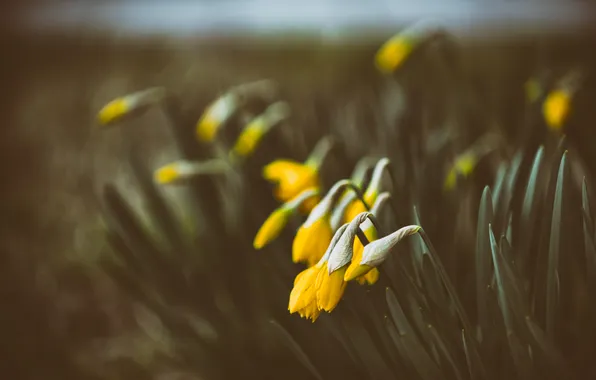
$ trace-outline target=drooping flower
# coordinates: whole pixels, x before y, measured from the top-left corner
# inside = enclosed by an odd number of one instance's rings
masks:
[[[293,288],[290,295],[288,310],[292,313],[298,312],[301,317],[311,319],[313,323],[324,309],[319,306],[318,294],[322,295],[321,304],[327,307],[335,299],[343,294],[343,289],[335,287],[337,281],[325,281],[319,276],[322,271],[327,272],[326,265],[330,252],[336,242],[347,226],[342,226],[335,234],[322,258],[314,265],[306,269],[298,274],[295,279]],[[322,292],[318,291],[323,288]]]
[[[440,31],[434,23],[423,21],[415,24],[405,29],[392,37],[386,42],[381,47],[376,54],[375,59],[375,65],[380,72],[387,74],[392,73],[402,66],[407,59],[412,55],[414,51],[422,45],[438,35]]]
[[[555,87],[553,90],[548,93],[542,107],[543,116],[547,125],[551,130],[558,131],[562,130],[569,117],[571,110],[571,105],[574,94],[578,90],[582,77],[582,73],[577,70],[573,70],[563,77]]]
[[[99,123],[105,126],[113,124],[131,116],[137,115],[145,111],[152,106],[160,103],[166,97],[166,90],[162,87],[153,87],[147,89],[129,94],[115,99],[106,104],[98,113],[98,119]]]
[[[359,226],[370,243],[378,238],[378,232],[375,227],[370,218],[368,218]],[[370,271],[362,276],[356,278],[357,282],[362,285],[367,284],[372,285],[378,281],[380,274],[378,268],[372,268]],[[379,194],[370,212],[374,217],[378,217],[381,208],[390,198],[390,194],[387,192]],[[359,239],[354,239],[353,254],[351,264],[356,266],[361,262],[364,246]]]
[[[194,177],[202,175],[218,174],[223,173],[231,169],[230,165],[224,160],[220,159],[213,159],[205,161],[196,162],[185,160],[179,160],[161,167],[154,172],[154,178],[155,182],[164,185],[182,184]]]
[[[283,102],[276,102],[268,107],[263,113],[252,120],[243,128],[232,149],[232,153],[237,156],[244,157],[251,155],[257,147],[264,136],[274,127],[280,124],[280,122],[287,118],[290,113],[290,109],[287,103]]]
[[[368,207],[371,207],[374,203],[380,191],[384,174],[390,164],[390,160],[387,158],[382,158],[377,163],[374,168],[369,185],[363,195],[363,199]],[[348,223],[353,220],[356,216],[369,210],[367,208],[360,199],[354,199],[345,212],[344,222]]]
[[[418,233],[421,227],[416,225],[412,225],[403,227],[392,233],[384,237],[371,242],[364,247],[362,258],[359,263],[354,263],[347,268],[344,278],[345,281],[349,281],[366,274],[374,268],[382,264],[388,256],[395,245],[404,238]]]
[[[337,182],[328,192],[322,200],[313,208],[305,222],[299,228],[294,238],[292,248],[292,258],[294,263],[304,262],[311,266],[319,261],[326,251],[333,237],[333,231],[330,224],[330,215],[333,206],[341,192],[345,187],[350,185],[350,180],[343,180]]]
[[[262,248],[278,237],[281,232],[288,222],[290,218],[301,204],[310,198],[318,195],[319,189],[313,188],[304,190],[304,191],[291,200],[281,205],[280,207],[273,211],[260,228],[254,239],[253,246],[257,250]]]
[[[311,154],[304,163],[283,159],[277,160],[265,166],[263,170],[263,177],[268,181],[277,184],[273,194],[278,200],[283,202],[288,201],[307,188],[320,188],[319,170],[323,161],[332,147],[332,140],[327,137],[319,141]],[[304,204],[303,211],[309,211],[321,200],[314,197]]]
[[[232,115],[250,99],[256,97],[263,98],[268,100],[272,98],[276,88],[275,84],[269,80],[260,80],[239,85],[230,89],[207,106],[204,112],[197,123],[196,132],[198,139],[202,141],[209,142],[214,140],[219,130]]]

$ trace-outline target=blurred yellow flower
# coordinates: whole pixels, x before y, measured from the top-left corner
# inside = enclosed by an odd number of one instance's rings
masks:
[[[304,202],[308,200],[312,197],[318,197],[318,189],[312,188],[304,191],[291,200],[285,203],[277,209],[273,211],[260,228],[255,237],[253,243],[253,247],[258,250],[262,248],[278,237],[281,232],[288,222],[290,218],[298,207]]]
[[[333,146],[333,140],[329,137],[324,137],[318,142],[305,162],[301,163],[295,161],[283,159],[277,160],[265,166],[263,170],[263,177],[268,181],[276,184],[277,186],[274,192],[275,197],[282,202],[292,198],[305,189],[313,187],[318,189],[320,185],[319,170],[325,158]],[[316,197],[312,197],[301,206],[301,211],[308,212],[320,201]]]
[[[458,176],[468,177],[473,171],[478,161],[478,157],[473,153],[467,153],[458,157],[454,163],[452,167],[448,173],[444,182],[444,189],[449,191],[454,189],[456,187]]]
[[[105,105],[98,113],[98,119],[99,123],[105,126],[115,123],[133,114],[142,112],[151,106],[157,104],[163,100],[166,95],[165,89],[161,87],[154,87],[128,94],[124,96],[116,98]]]
[[[281,121],[288,117],[290,113],[290,109],[287,103],[283,102],[276,102],[268,107],[263,113],[252,120],[248,125],[244,127],[236,141],[235,145],[232,149],[232,153],[236,155],[245,157],[251,155],[255,150],[264,136],[274,127],[280,124]]]
[[[543,114],[548,127],[553,130],[561,130],[566,120],[570,110],[571,96],[568,91],[560,90],[555,90],[549,93],[543,104]]]
[[[289,160],[277,160],[267,165],[266,165],[263,171],[263,177],[268,181],[277,185],[274,191],[275,197],[280,201],[284,202],[291,199],[304,190],[308,188],[319,188],[320,184],[318,172],[318,168],[301,163]],[[309,211],[318,203],[318,199],[311,199],[305,208]]]
[[[201,141],[210,142],[214,140],[220,128],[236,110],[238,105],[238,101],[234,93],[228,92],[208,105],[205,111],[197,123],[196,130],[197,136]]]
[[[387,41],[378,51],[375,57],[375,63],[378,70],[384,73],[391,73],[401,66],[414,49],[414,42],[402,35],[398,34]]]

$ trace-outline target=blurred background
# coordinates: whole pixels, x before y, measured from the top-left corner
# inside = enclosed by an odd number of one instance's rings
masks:
[[[433,18],[458,40],[465,79],[485,108],[470,111],[466,129],[484,123],[489,114],[496,119],[503,135],[515,141],[524,109],[523,83],[541,68],[560,73],[578,65],[593,69],[596,62],[594,8],[588,1],[323,1],[207,1],[185,2],[86,1],[56,2],[49,0],[7,4],[0,18],[2,48],[2,143],[3,162],[0,275],[0,377],[8,379],[186,379],[229,378],[239,373],[203,370],[209,366],[226,367],[226,358],[255,349],[257,358],[245,359],[259,363],[249,377],[275,378],[294,362],[275,350],[275,342],[261,326],[259,317],[240,317],[231,336],[221,336],[232,322],[205,313],[203,327],[197,327],[202,340],[224,340],[234,353],[207,345],[213,361],[201,363],[202,350],[188,348],[184,332],[170,332],[158,307],[151,309],[124,288],[101,263],[114,254],[106,233],[103,202],[106,184],[113,184],[141,216],[149,206],[130,171],[130,152],[136,152],[144,166],[152,169],[177,159],[181,152],[168,116],[156,109],[118,129],[103,129],[97,125],[97,111],[112,98],[153,86],[164,86],[179,99],[179,113],[174,122],[192,127],[209,102],[233,85],[263,78],[275,79],[293,110],[291,124],[271,139],[279,145],[260,151],[252,164],[252,175],[258,177],[261,165],[284,154],[302,160],[325,130],[339,138],[346,153],[331,159],[328,179],[350,171],[359,156],[391,152],[388,136],[366,111],[356,112],[359,122],[340,122],[335,119],[348,105],[380,102],[386,89],[372,62],[375,52],[388,37],[421,18]],[[247,191],[244,199],[262,199],[250,207],[262,207],[250,221],[238,222],[234,213],[240,201],[223,202],[232,210],[220,223],[241,223],[247,237],[232,231],[220,238],[217,254],[243,250],[246,262],[263,259],[246,245],[275,204],[263,183],[255,187],[244,177],[236,192]],[[286,318],[286,295],[298,269],[284,265],[280,291],[261,284],[236,303],[237,316],[252,308],[272,309],[262,320]],[[430,106],[441,110],[452,89],[439,78],[413,68],[409,86],[428,90]],[[292,336],[305,331],[320,331],[302,339],[316,347],[323,332],[295,316],[283,326]],[[180,219],[184,217],[185,193],[167,189],[164,196]],[[204,287],[196,285],[179,292],[198,302],[180,315],[204,306],[197,295]],[[287,255],[292,236],[286,236],[270,255]],[[279,264],[266,262],[251,268],[255,277]],[[301,366],[286,378],[313,376]],[[241,285],[234,284],[229,292],[241,299]],[[320,348],[305,348],[310,357],[323,354]],[[341,368],[341,354],[327,358]],[[219,275],[224,283],[233,273],[222,270]],[[590,113],[585,115],[586,129],[594,123]],[[476,203],[469,224],[475,225]],[[324,372],[322,378],[334,378],[333,373]],[[212,151],[205,147],[202,154],[206,157]]]

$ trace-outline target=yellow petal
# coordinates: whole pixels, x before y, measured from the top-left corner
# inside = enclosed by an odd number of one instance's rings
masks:
[[[129,112],[131,108],[128,101],[124,98],[117,98],[107,104],[99,111],[98,117],[100,124],[106,125],[111,123],[123,117]]]
[[[288,160],[277,160],[267,165],[266,165],[263,171],[263,177],[270,182],[278,184],[274,194],[279,201],[286,201],[293,198],[304,190],[311,187],[319,187],[318,171],[312,167],[296,162]]]
[[[319,309],[329,312],[333,311],[343,296],[347,283],[344,281],[345,267],[335,271],[330,276],[325,264],[322,269],[319,271],[316,282],[317,293],[317,305]]]
[[[298,275],[295,281],[295,284],[290,294],[288,310],[292,313],[304,308],[316,299],[316,292],[315,283],[320,267],[313,266],[305,270]]]
[[[167,184],[176,181],[180,177],[180,173],[178,169],[176,164],[171,164],[164,166],[155,171],[154,176],[155,181],[160,184]]]
[[[350,281],[355,279],[366,274],[373,269],[373,267],[366,265],[362,265],[355,263],[351,263],[345,272],[344,279],[345,282]]]
[[[309,319],[314,323],[318,318],[321,313],[321,312],[318,308],[316,302],[316,300],[313,300],[310,304],[303,308],[299,310],[298,311],[299,315],[303,318]]]
[[[210,142],[214,140],[220,125],[219,121],[208,114],[201,118],[197,125],[197,136],[201,141]]]
[[[543,105],[543,112],[545,120],[549,128],[553,130],[559,130],[563,127],[570,109],[570,96],[567,92],[560,90],[555,90],[548,95]]]
[[[344,223],[348,223],[352,221],[356,216],[363,212],[364,212],[368,211],[360,199],[356,199],[349,205],[345,212],[344,217]]]
[[[375,57],[375,63],[378,70],[384,73],[391,73],[401,66],[412,51],[414,46],[413,42],[402,36],[398,35],[389,40],[380,48]]]
[[[333,236],[333,232],[330,227],[328,218],[324,217],[316,221],[308,227],[300,226],[293,241],[292,250],[292,258],[294,263],[302,262],[306,262],[312,265],[316,264],[324,254]]]
[[[356,278],[357,282],[361,285],[367,284],[371,285],[377,282],[380,274],[377,268],[373,268],[369,272]],[[361,242],[357,239],[355,239],[353,249],[353,254],[352,261],[350,267],[358,265],[362,259],[364,247]],[[369,241],[373,241],[377,239],[377,234],[375,229],[372,227],[365,230],[364,231],[365,234],[369,240]]]
[[[364,275],[365,282],[371,285],[375,284],[378,280],[380,276],[380,273],[378,269],[376,268],[374,268]]]
[[[281,232],[286,225],[292,212],[284,207],[280,207],[271,214],[262,225],[257,233],[253,242],[253,247],[258,250],[262,248],[269,243],[278,237]]]
[[[247,156],[253,153],[255,149],[258,145],[264,134],[265,129],[262,124],[262,120],[258,119],[248,125],[243,129],[236,142],[233,148],[234,153],[240,156]]]

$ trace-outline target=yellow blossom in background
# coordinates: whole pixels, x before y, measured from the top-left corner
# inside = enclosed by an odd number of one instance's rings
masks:
[[[419,47],[426,42],[439,35],[440,35],[440,30],[434,22],[430,20],[423,20],[408,27],[392,37],[382,45],[375,55],[375,64],[378,70],[383,73],[388,74],[392,73],[399,69],[412,54]]]
[[[262,119],[256,119],[247,125],[242,131],[235,143],[232,149],[233,153],[239,156],[247,156],[253,153],[256,147],[264,135],[266,131]]]
[[[455,162],[452,167],[448,173],[444,182],[444,189],[449,191],[454,189],[456,187],[458,176],[468,177],[473,171],[477,163],[478,158],[475,154],[471,153],[466,153],[457,158]]]
[[[378,70],[384,73],[391,73],[401,66],[414,49],[414,41],[400,34],[398,34],[387,41],[377,52],[375,58],[375,63]]]
[[[128,113],[130,109],[130,105],[125,98],[118,98],[113,100],[104,106],[99,112],[98,117],[100,123],[106,125],[122,117]]]
[[[292,210],[284,207],[280,207],[273,212],[266,220],[260,228],[255,237],[253,243],[253,247],[258,250],[262,248],[271,241],[277,238],[287,223],[292,214]]]
[[[319,265],[315,265],[308,268],[297,275],[294,282],[294,286],[290,294],[288,309],[291,314],[298,312],[301,317],[311,319],[314,323],[319,316],[321,311],[317,308],[316,289],[316,280],[323,263]]]
[[[129,94],[115,99],[106,104],[98,113],[98,120],[100,124],[105,125],[113,124],[123,119],[128,116],[141,112],[152,106],[157,104],[165,98],[166,92],[164,88],[160,87],[154,87]]]
[[[287,103],[283,102],[276,102],[268,107],[262,114],[255,118],[243,128],[231,152],[237,156],[245,157],[252,154],[258,146],[262,139],[268,132],[282,121],[289,116],[290,109]]]
[[[208,106],[203,114],[197,123],[196,130],[198,139],[205,142],[210,142],[214,140],[220,128],[236,110],[238,105],[238,101],[234,93],[227,93],[220,97],[210,104]]]
[[[571,96],[568,91],[560,90],[555,90],[549,93],[543,104],[543,114],[548,127],[553,130],[561,130],[566,120],[570,110]]]
[[[173,185],[186,182],[188,180],[201,175],[221,174],[231,169],[229,165],[225,160],[219,159],[213,159],[209,160],[196,162],[185,160],[179,160],[163,166],[154,171],[154,181],[161,185]]]
[[[253,247],[258,250],[262,248],[278,237],[281,232],[288,222],[290,218],[298,207],[303,203],[313,197],[318,197],[318,189],[312,188],[304,191],[291,200],[285,203],[273,212],[269,216],[260,228],[255,237],[253,243]]]
[[[294,161],[279,159],[265,166],[263,170],[263,176],[267,181],[277,184],[274,193],[275,197],[280,201],[285,202],[294,197],[307,188],[319,188],[320,185],[318,173],[318,168]],[[308,206],[318,203],[318,200],[312,199]]]

